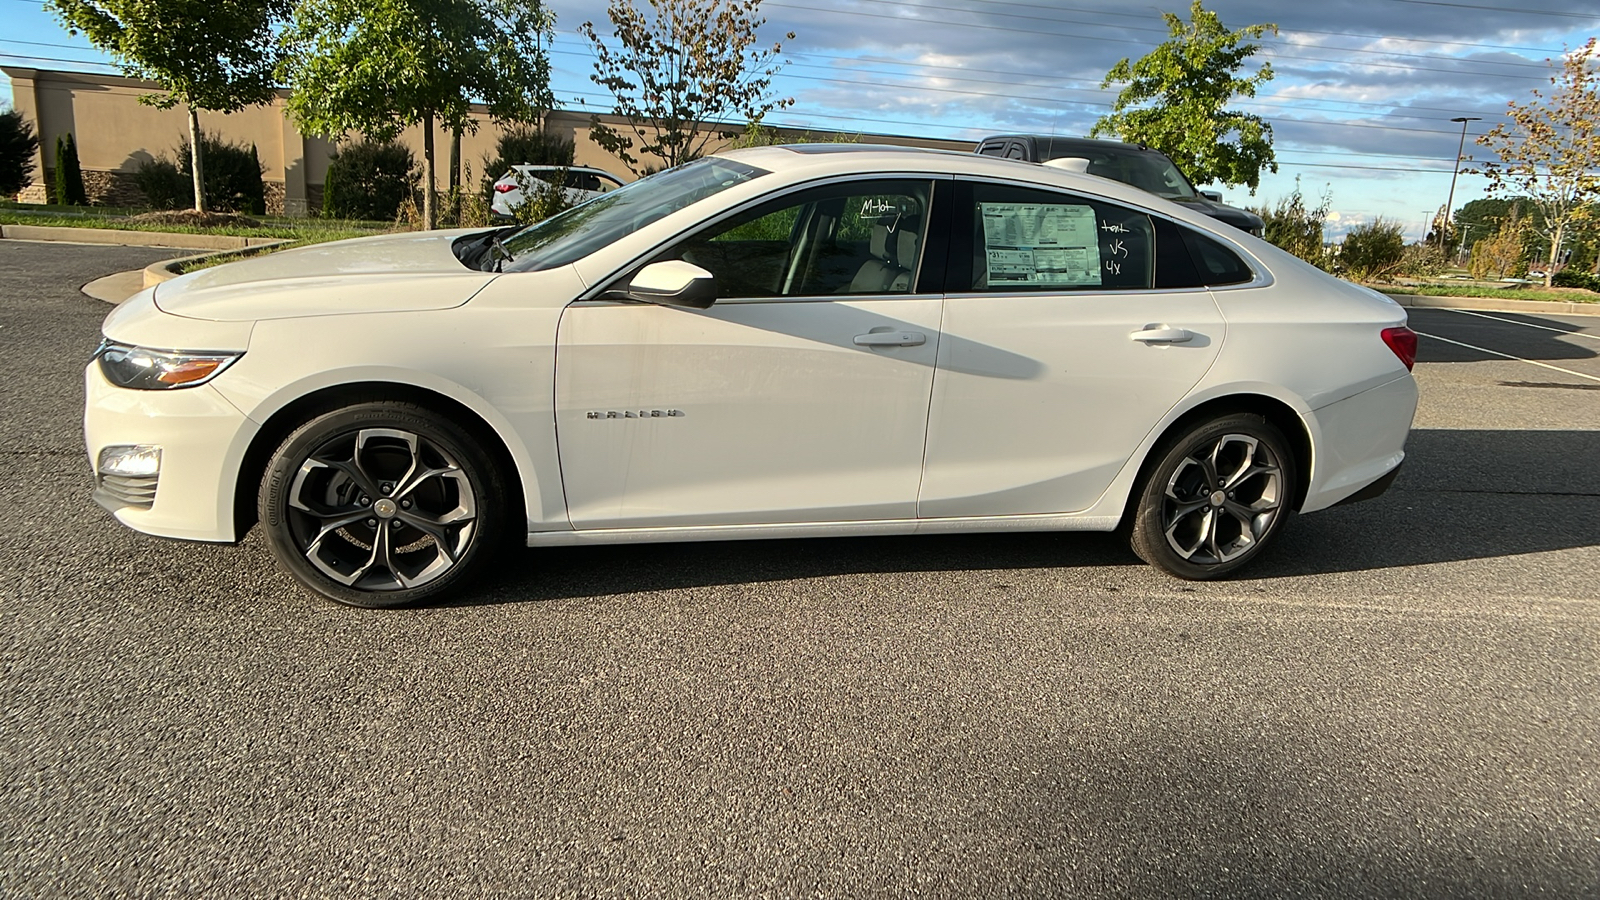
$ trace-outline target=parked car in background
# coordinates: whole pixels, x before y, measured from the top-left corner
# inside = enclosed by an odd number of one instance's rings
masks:
[[[1258,237],[1263,236],[1264,222],[1256,213],[1223,204],[1219,192],[1197,190],[1177,166],[1164,153],[1142,145],[1105,140],[1034,135],[1002,135],[985,138],[974,151],[981,155],[1040,163],[1071,160],[1084,160],[1077,170],[1134,186],[1167,199],[1187,206]]]
[[[1415,336],[1400,305],[1181,205],[1106,179],[961,153],[825,143],[732,150],[646,177],[529,227],[406,233],[319,244],[189,273],[137,294],[106,318],[103,344],[87,367],[85,433],[97,501],[132,529],[171,538],[236,543],[258,522],[279,562],[308,588],[342,603],[383,607],[451,592],[507,540],[542,548],[611,543],[975,532],[1124,530],[1141,558],[1183,579],[1223,577],[1258,557],[1293,515],[1381,494],[1397,475],[1416,404]]]
[[[527,181],[531,186],[531,178],[551,183],[558,177],[563,178],[568,202],[575,205],[621,187],[623,182],[611,174],[596,168],[576,166],[566,167],[539,165],[516,165],[495,182],[491,202],[491,210],[495,216],[505,219],[513,218],[516,210],[524,201],[521,181]],[[519,172],[523,180],[517,178]]]

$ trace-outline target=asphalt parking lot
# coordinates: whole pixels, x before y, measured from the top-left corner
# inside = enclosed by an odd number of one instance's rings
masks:
[[[1600,318],[1415,310],[1422,401],[1403,476],[1384,498],[1297,519],[1274,552],[1237,581],[1190,585],[1161,576],[1108,537],[1082,534],[797,541],[592,548],[514,554],[490,582],[452,606],[366,613],[311,599],[275,569],[258,534],[234,548],[155,541],[119,526],[93,504],[81,440],[81,372],[108,307],[77,292],[83,282],[178,252],[0,241],[0,449],[4,536],[0,543],[0,895],[11,897],[483,896],[1600,897]]]

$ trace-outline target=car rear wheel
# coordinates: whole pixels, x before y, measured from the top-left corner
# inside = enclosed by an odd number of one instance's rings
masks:
[[[1181,579],[1200,580],[1222,577],[1240,568],[1259,555],[1281,529],[1289,515],[1296,478],[1295,460],[1281,431],[1263,418],[1253,414],[1232,414],[1196,425],[1171,442],[1139,491],[1130,538],[1132,549],[1145,561]]]
[[[339,602],[359,607],[390,607],[428,600],[454,590],[481,571],[504,532],[504,482],[488,456],[465,430],[429,409],[409,403],[382,401],[354,405],[316,416],[289,435],[270,460],[258,497],[259,516],[276,559],[307,588]]]

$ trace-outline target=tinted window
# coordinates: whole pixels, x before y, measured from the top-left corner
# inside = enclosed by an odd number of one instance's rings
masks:
[[[952,291],[1089,291],[1151,288],[1153,283],[1154,232],[1147,215],[1100,201],[1062,193],[999,185],[963,182],[957,188],[958,211],[966,223],[957,227],[952,247]]]
[[[656,260],[683,259],[714,274],[720,299],[796,296],[894,294],[913,291],[925,233],[930,195],[929,182],[901,180],[865,180],[839,183],[803,190],[764,204],[710,227],[659,255]]]
[[[1252,280],[1254,276],[1253,270],[1241,260],[1239,256],[1219,242],[1196,231],[1184,228],[1182,234],[1202,280],[1208,286],[1216,286],[1243,283]]]

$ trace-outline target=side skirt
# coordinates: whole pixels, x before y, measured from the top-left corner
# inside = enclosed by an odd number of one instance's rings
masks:
[[[816,537],[872,536],[1019,531],[1113,531],[1120,520],[1115,516],[1026,515],[1014,516],[879,520],[875,521],[706,526],[682,526],[647,528],[613,528],[529,533],[526,544],[531,547],[564,546],[596,544],[781,539]]]

